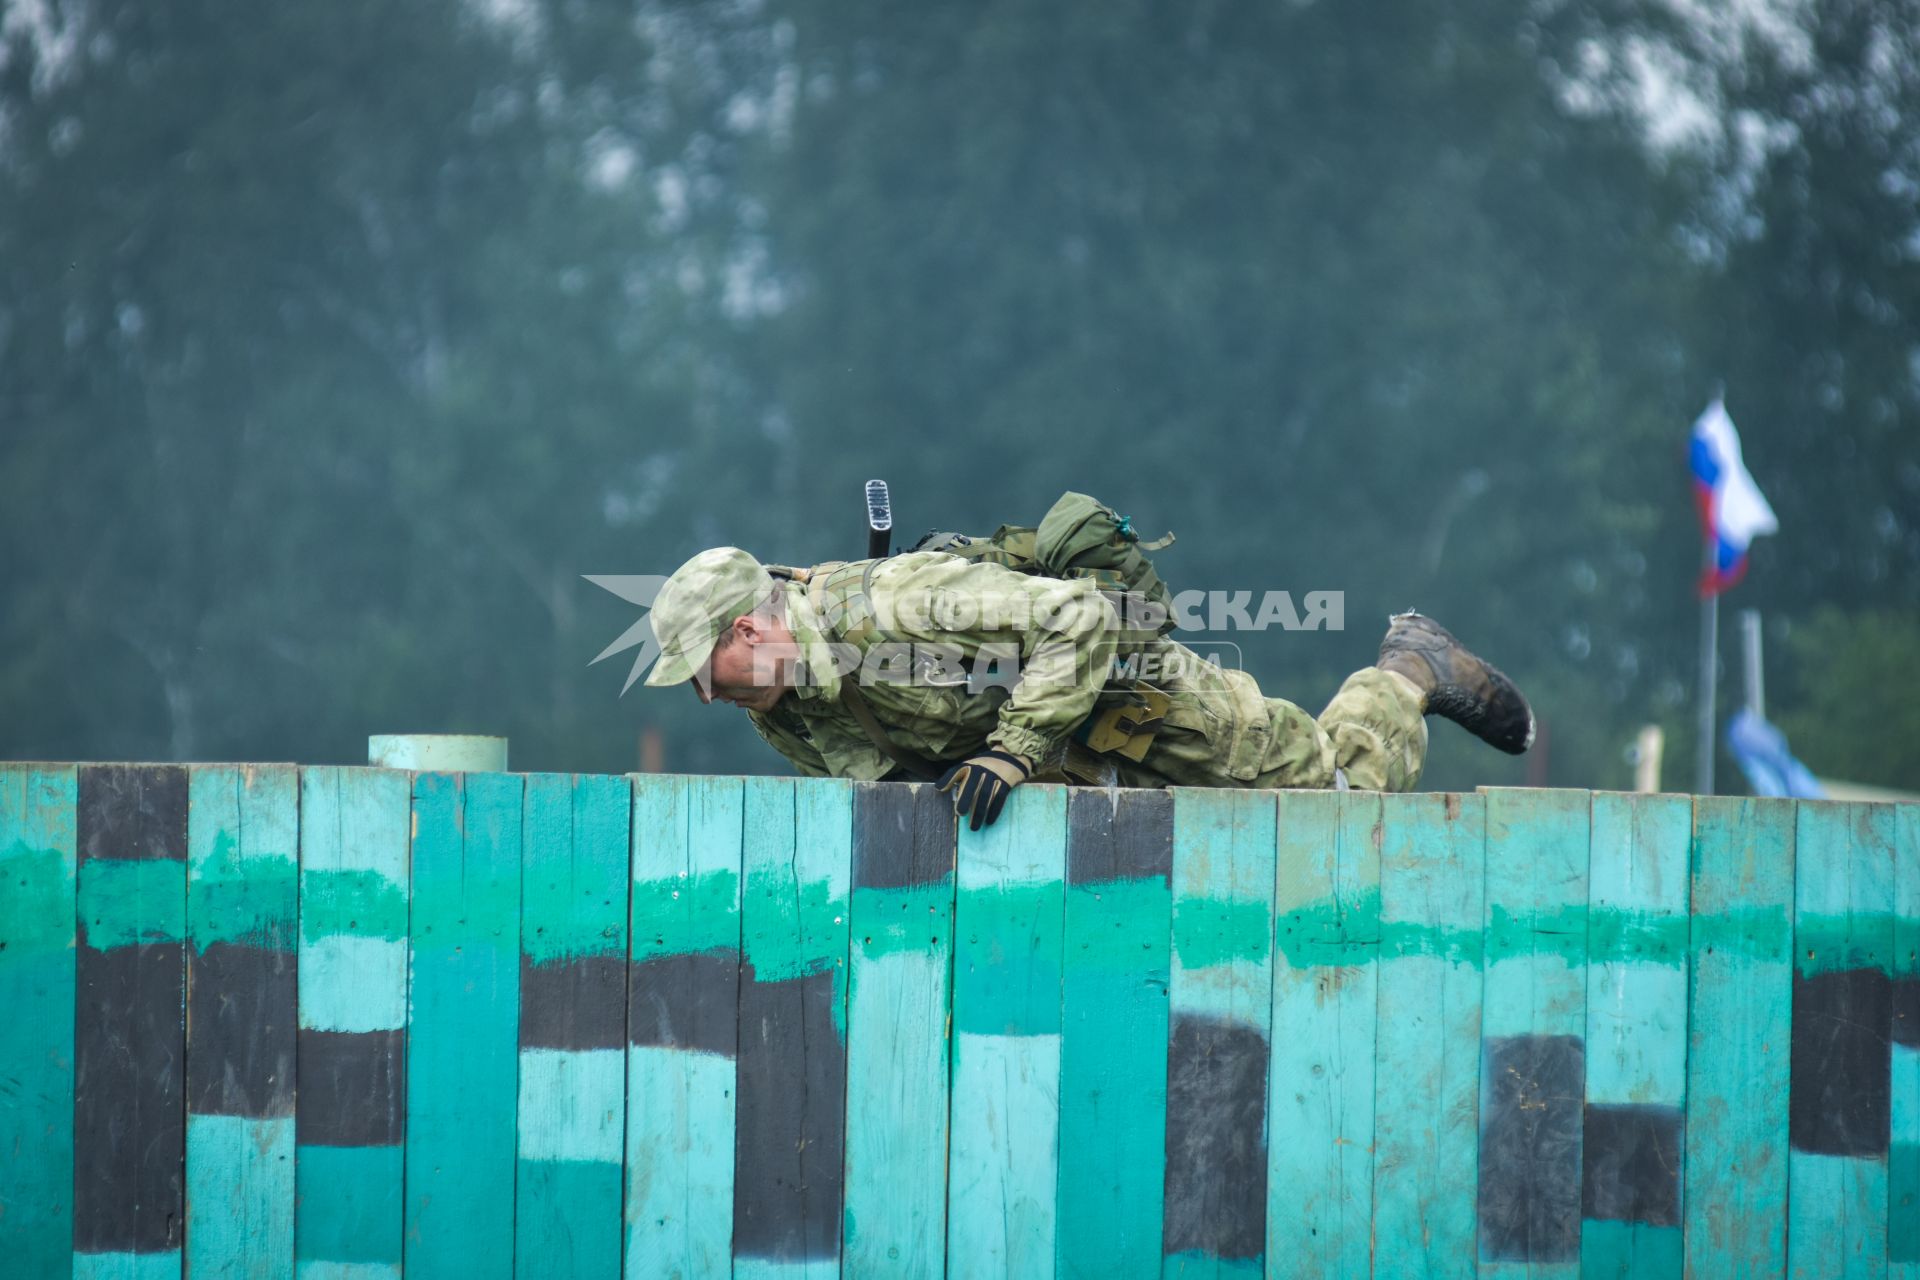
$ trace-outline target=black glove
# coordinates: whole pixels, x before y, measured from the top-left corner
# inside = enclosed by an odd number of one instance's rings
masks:
[[[937,790],[944,792],[954,789],[955,814],[970,817],[969,829],[977,831],[997,819],[1012,788],[1027,779],[1031,773],[1031,766],[1021,757],[997,750],[989,750],[952,767],[940,779]]]

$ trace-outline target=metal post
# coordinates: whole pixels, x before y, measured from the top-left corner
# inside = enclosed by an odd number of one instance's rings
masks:
[[[1717,631],[1718,593],[1703,598],[1701,606],[1701,630],[1699,684],[1699,711],[1696,779],[1696,793],[1702,795],[1714,795],[1715,733],[1715,702],[1717,667]],[[1715,563],[1715,544],[1708,538],[1703,546],[1703,567],[1710,572]]]
[[[1761,618],[1758,610],[1744,608],[1739,614],[1742,637],[1745,703],[1756,717],[1764,718],[1764,675],[1763,671]]]
[[[1657,793],[1660,789],[1660,779],[1664,740],[1663,730],[1656,724],[1649,724],[1640,729],[1634,753],[1635,777],[1635,791],[1644,794]]]

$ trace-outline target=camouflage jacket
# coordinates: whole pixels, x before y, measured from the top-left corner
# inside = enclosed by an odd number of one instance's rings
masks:
[[[807,775],[876,780],[893,770],[896,764],[872,742],[840,699],[840,680],[858,679],[861,693],[894,744],[936,761],[958,761],[989,746],[1042,763],[1057,757],[1068,736],[1090,715],[1110,672],[1117,639],[1115,611],[1091,580],[1062,580],[1023,574],[997,565],[929,552],[815,567],[806,579],[784,584],[787,622],[803,654],[798,684],[767,713],[748,712],[759,734]]]

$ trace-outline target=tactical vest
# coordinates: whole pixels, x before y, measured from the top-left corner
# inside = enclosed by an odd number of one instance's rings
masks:
[[[1140,762],[1162,722],[1169,703],[1165,694],[1141,680],[1111,680],[1096,701],[1094,709],[1073,734],[1059,760],[1036,762],[1039,777],[1112,786],[1116,768],[1099,757],[1112,755]],[[854,645],[863,657],[877,644],[904,642],[882,629],[868,591],[872,573],[883,561],[827,562],[804,570],[768,566],[771,573],[804,584],[811,605],[826,629],[828,640]],[[873,743],[909,774],[930,781],[940,776],[948,762],[931,761],[893,743],[858,688],[858,680],[847,674],[840,679],[841,702]],[[1129,629],[1123,625],[1116,651],[1121,656],[1149,645],[1159,632],[1144,626]],[[932,660],[916,655],[912,679],[933,679]],[[1006,696],[997,685],[974,696]],[[985,554],[966,558],[1002,563],[995,555]],[[1096,576],[1093,572],[1042,576]],[[1156,575],[1152,586],[1165,593]]]

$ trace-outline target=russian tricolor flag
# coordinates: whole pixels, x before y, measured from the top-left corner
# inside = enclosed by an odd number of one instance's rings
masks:
[[[1716,595],[1738,582],[1746,568],[1748,547],[1753,537],[1778,531],[1777,520],[1770,506],[1743,464],[1739,436],[1720,398],[1716,398],[1692,425],[1690,463],[1705,538],[1713,547],[1712,565],[1703,571],[1699,590],[1703,597]]]

